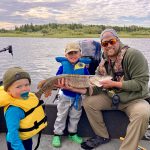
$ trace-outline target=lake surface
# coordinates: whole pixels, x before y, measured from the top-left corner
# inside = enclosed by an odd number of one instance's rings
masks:
[[[64,56],[64,49],[67,42],[74,41],[82,40],[84,39],[74,38],[22,38],[0,37],[0,50],[7,47],[8,45],[12,45],[13,49],[13,58],[7,51],[5,52],[0,53],[0,78],[1,80],[4,73],[9,67],[18,66],[22,67],[30,73],[32,80],[32,91],[35,91],[37,83],[41,80],[49,77],[55,75],[56,72],[60,64],[59,63],[55,61],[55,57],[58,56]],[[150,67],[150,38],[122,38],[121,40],[124,44],[128,44],[131,47],[135,48],[139,50],[144,54],[147,59],[149,64],[149,69]],[[93,40],[99,41],[98,37],[97,39]]]

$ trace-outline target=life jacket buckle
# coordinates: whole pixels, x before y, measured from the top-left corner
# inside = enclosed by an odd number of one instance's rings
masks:
[[[39,125],[37,121],[35,121],[34,124],[35,129],[38,129],[39,127]]]
[[[44,121],[45,124],[47,121],[47,116],[45,116]]]

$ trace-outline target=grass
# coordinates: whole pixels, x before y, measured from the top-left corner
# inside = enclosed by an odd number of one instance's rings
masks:
[[[43,38],[98,38],[99,36],[99,34],[85,34],[82,33],[80,34],[59,33],[49,34],[44,34],[40,32],[24,32],[20,33],[0,33],[0,37],[35,37],[40,38],[38,37]],[[131,33],[133,32],[129,33],[122,32],[118,33],[119,35],[119,37],[124,38],[150,38],[150,34],[138,33]]]

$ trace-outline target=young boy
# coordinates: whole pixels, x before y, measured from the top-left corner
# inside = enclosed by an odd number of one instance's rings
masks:
[[[47,126],[46,118],[42,107],[40,102],[37,98],[33,93],[29,93],[30,89],[31,79],[28,73],[21,68],[19,67],[12,67],[14,68],[9,68],[5,73],[3,77],[3,89],[1,86],[0,91],[0,106],[4,106],[5,117],[6,121],[7,131],[7,135],[6,137],[8,150],[32,150],[32,137],[36,134],[41,130]]]
[[[54,135],[52,139],[52,145],[55,147],[61,147],[61,135],[63,135],[63,132],[66,126],[66,121],[68,115],[69,117],[68,130],[69,134],[68,138],[76,143],[81,144],[83,140],[82,139],[82,138],[77,135],[77,125],[79,121],[81,114],[82,111],[81,106],[81,94],[85,94],[86,93],[86,89],[77,89],[70,87],[67,84],[65,88],[61,90],[60,99],[57,105],[57,111],[58,109],[57,116],[54,126]],[[84,63],[80,61],[81,53],[80,47],[78,43],[77,43],[71,42],[73,43],[68,43],[66,46],[65,53],[65,57],[59,57],[55,59],[62,64],[59,68],[56,74],[56,75],[63,74],[72,74],[89,75],[88,69],[87,69],[85,64]],[[60,86],[61,88],[61,84],[60,82]]]

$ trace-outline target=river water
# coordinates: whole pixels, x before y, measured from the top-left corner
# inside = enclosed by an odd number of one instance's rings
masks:
[[[13,58],[8,52],[4,52],[0,53],[0,78],[1,80],[4,73],[9,67],[18,66],[22,67],[30,73],[32,80],[32,91],[35,91],[37,83],[41,80],[49,77],[55,75],[56,72],[60,64],[55,61],[55,57],[58,56],[63,56],[64,54],[64,48],[67,42],[74,41],[82,40],[84,39],[74,38],[25,38],[0,37],[0,50],[7,47],[8,45],[12,45],[13,49]],[[149,64],[149,69],[150,67],[150,38],[122,38],[121,40],[124,44],[128,44],[131,47],[138,49],[144,54],[147,59]],[[100,39],[96,38],[98,39],[93,39],[97,41]]]

